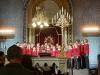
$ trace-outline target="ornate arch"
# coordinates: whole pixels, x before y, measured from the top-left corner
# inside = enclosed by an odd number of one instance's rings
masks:
[[[42,3],[43,2],[47,0],[27,0],[26,4],[25,5],[25,18],[24,22],[25,20],[24,29],[24,40],[28,42],[28,41],[32,41],[31,40],[27,40],[27,39],[31,39],[33,38],[29,38],[26,36],[33,37],[31,35],[32,33],[31,32],[29,33],[30,35],[31,36],[27,35],[27,30],[28,32],[27,28],[31,28],[29,30],[33,27],[31,26],[33,14],[35,13],[35,7]],[[70,9],[71,5],[70,7],[70,1],[72,0],[51,0],[53,1],[57,4],[60,9],[62,6],[66,9]],[[32,31],[34,31],[33,29]],[[72,9],[71,8],[71,10],[72,10]]]

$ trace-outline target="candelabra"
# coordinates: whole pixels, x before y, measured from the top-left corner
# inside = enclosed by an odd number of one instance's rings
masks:
[[[63,9],[63,6],[61,10],[58,11],[60,12],[56,12],[58,13],[52,18],[52,24],[61,28],[62,40],[62,46],[63,50],[65,45],[64,44],[64,28],[67,27],[72,24],[72,21],[73,19],[69,13],[65,11],[67,10]]]

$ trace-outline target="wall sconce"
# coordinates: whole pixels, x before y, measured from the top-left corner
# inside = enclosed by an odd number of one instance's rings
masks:
[[[100,35],[100,27],[98,26],[86,26],[82,28],[82,34],[87,36],[91,36]]]
[[[7,37],[5,38],[10,37],[16,36],[15,35],[15,27],[13,26],[0,26],[0,37]]]

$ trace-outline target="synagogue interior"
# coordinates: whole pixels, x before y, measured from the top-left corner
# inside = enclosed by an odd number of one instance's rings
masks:
[[[12,45],[15,45],[21,49],[23,57],[23,61],[26,61],[28,64],[23,64],[26,66],[29,64],[30,60],[28,60],[28,58],[32,58],[31,59],[31,66],[35,68],[31,70],[34,71],[39,70],[35,73],[38,75],[100,75],[100,24],[100,0],[0,0],[0,51],[4,53],[5,59],[5,65],[9,63],[9,58],[8,60],[9,54],[9,50]],[[15,51],[17,48],[11,53],[13,55],[18,53]],[[1,60],[1,55],[3,54],[0,54],[0,62]],[[24,58],[24,56],[27,56],[26,60]],[[0,74],[2,74],[1,72],[0,70]]]

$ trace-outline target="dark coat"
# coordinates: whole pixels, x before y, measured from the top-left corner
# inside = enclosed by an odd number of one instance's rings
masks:
[[[34,75],[31,71],[25,68],[20,64],[7,64],[5,67],[0,69],[0,75]]]

